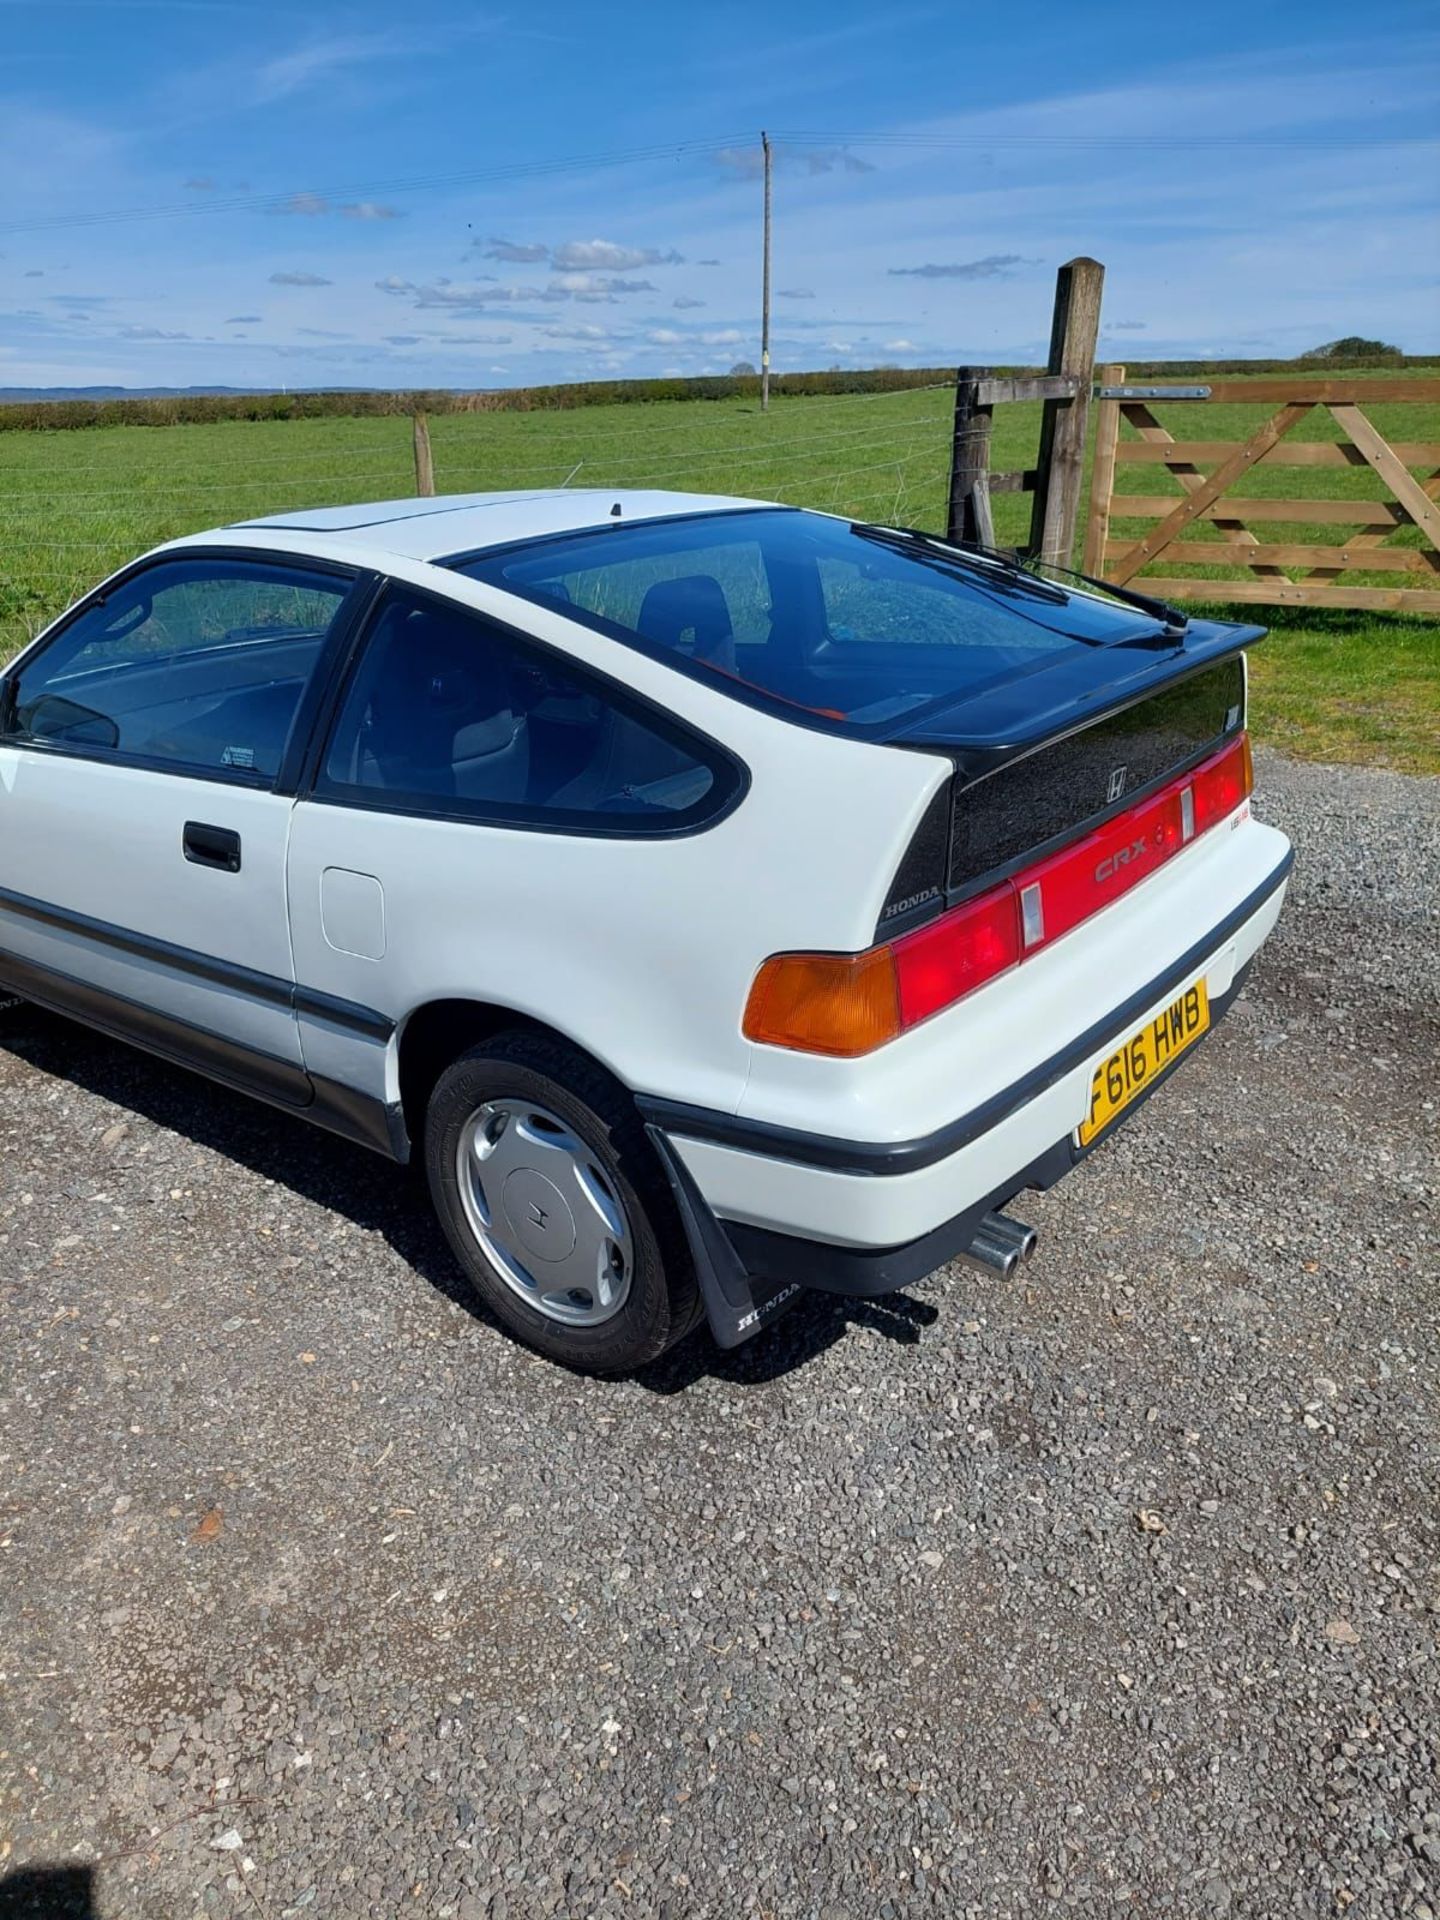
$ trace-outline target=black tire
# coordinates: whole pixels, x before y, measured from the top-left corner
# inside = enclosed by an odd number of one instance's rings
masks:
[[[573,1369],[594,1374],[627,1373],[655,1359],[697,1325],[703,1311],[689,1250],[672,1196],[631,1098],[608,1073],[577,1050],[543,1034],[517,1030],[498,1034],[461,1055],[438,1077],[427,1107],[423,1155],[433,1203],[449,1243],[472,1285],[496,1318],[523,1343]],[[464,1129],[478,1108],[490,1100],[532,1100],[564,1121],[589,1147],[622,1199],[634,1239],[634,1259],[628,1294],[615,1316],[595,1326],[570,1326],[551,1319],[523,1300],[494,1268],[471,1227],[460,1194],[457,1157]]]

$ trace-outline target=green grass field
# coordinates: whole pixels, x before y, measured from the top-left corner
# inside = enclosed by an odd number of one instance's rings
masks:
[[[0,433],[0,659],[7,657],[58,610],[125,559],[166,537],[300,506],[404,496],[414,491],[410,428],[405,418],[331,417],[310,420]],[[951,399],[947,387],[886,394],[778,399],[767,416],[750,400],[662,402],[549,412],[448,414],[431,421],[437,488],[442,492],[573,485],[640,485],[747,494],[921,527],[943,526]],[[1270,624],[1272,637],[1253,657],[1253,713],[1257,735],[1301,756],[1440,772],[1440,619],[1238,606],[1229,616]],[[1384,486],[1369,469],[1261,468],[1243,483],[1250,496],[1384,498]],[[1261,423],[1268,406],[1157,406],[1176,437],[1234,441]],[[1033,463],[1040,409],[1017,405],[996,409],[992,464],[1005,470]],[[1370,409],[1375,424],[1393,441],[1440,441],[1440,407],[1395,404]],[[1178,485],[1155,466],[1121,466],[1118,486],[1130,493],[1179,493]],[[997,539],[1022,541],[1028,524],[1028,498],[996,496]],[[1266,542],[1321,544],[1345,533],[1342,527],[1265,525]],[[1318,410],[1294,439],[1343,438],[1327,413]],[[1161,564],[1166,576],[1224,577],[1224,570]],[[1113,533],[1143,530],[1117,513]],[[1384,583],[1382,576],[1356,572],[1353,583]]]

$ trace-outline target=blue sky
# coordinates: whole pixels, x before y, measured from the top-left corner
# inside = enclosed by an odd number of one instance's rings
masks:
[[[1081,252],[1107,264],[1105,352],[1117,359],[1183,355],[1288,355],[1347,332],[1375,333],[1414,351],[1440,347],[1440,29],[1430,0],[1390,0],[1380,31],[1351,4],[1215,0],[1201,16],[1137,4],[865,7],[786,0],[712,7],[561,0],[545,5],[271,5],[262,0],[0,0],[0,385],[479,385],[718,370],[759,355],[759,128],[776,138],[774,362],[780,368],[1043,358],[1055,266]]]

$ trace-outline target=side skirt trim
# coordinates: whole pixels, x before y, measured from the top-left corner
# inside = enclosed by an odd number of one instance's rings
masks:
[[[396,1023],[384,1014],[354,1002],[293,983],[287,980],[0,887],[0,910],[80,937],[95,944],[142,958],[231,990],[261,1003],[286,1008],[301,1015],[387,1042],[394,1033]]]
[[[412,1156],[402,1109],[322,1076],[308,1076],[298,1063],[282,1060],[6,951],[0,949],[0,987],[34,1003],[287,1112],[403,1164]]]
[[[178,1065],[194,1068],[229,1085],[293,1109],[307,1108],[315,1097],[312,1083],[299,1063],[280,1059],[33,961],[0,950],[0,982],[27,999],[152,1052]]]

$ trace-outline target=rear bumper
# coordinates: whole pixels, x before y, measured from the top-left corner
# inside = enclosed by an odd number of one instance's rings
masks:
[[[1078,1147],[1072,1133],[1064,1136],[979,1201],[923,1236],[899,1246],[879,1248],[842,1246],[731,1222],[723,1230],[752,1280],[777,1285],[795,1284],[854,1297],[875,1297],[922,1279],[968,1249],[985,1214],[1002,1208],[1024,1190],[1047,1190],[1122,1127],[1155,1091],[1199,1049],[1194,1046],[1156,1078],[1092,1147]],[[1248,967],[1236,975],[1228,992],[1210,1004],[1211,1032],[1239,995]]]
[[[1235,1001],[1250,963],[1278,917],[1293,856],[1288,848],[1272,870],[1207,936],[1097,1022],[1000,1093],[930,1134],[909,1140],[871,1143],[797,1131],[648,1098],[639,1103],[681,1206],[718,1340],[729,1346],[755,1332],[803,1287],[874,1298],[923,1277],[967,1248],[982,1216],[1026,1188],[1048,1188],[1091,1150],[1074,1144],[1096,1060],[1198,978],[1206,980],[1213,1026]],[[1131,1112],[1189,1058],[1188,1051],[1153,1081]]]

